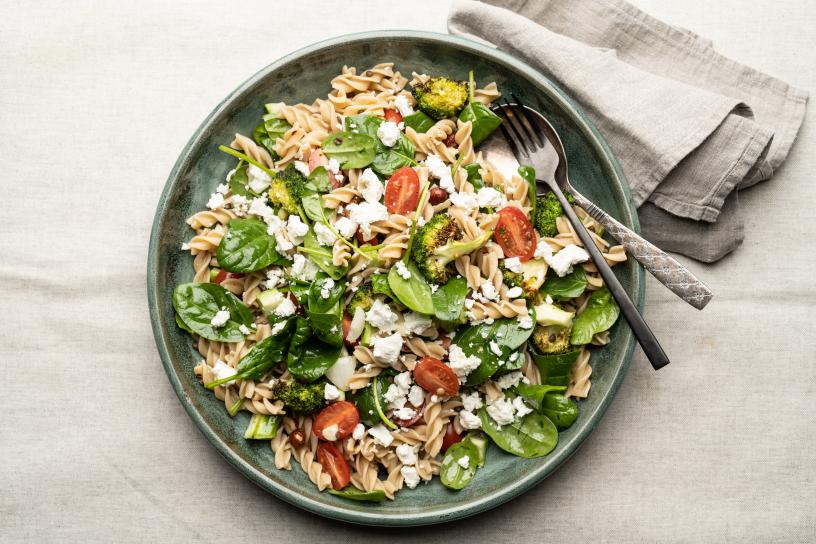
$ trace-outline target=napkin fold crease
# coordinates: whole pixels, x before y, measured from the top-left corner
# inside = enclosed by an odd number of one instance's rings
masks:
[[[690,31],[661,22],[622,0],[488,0],[484,2],[454,0],[448,20],[449,32],[486,42],[526,61],[562,86],[581,106],[607,140],[628,179],[645,236],[662,247],[710,263],[739,247],[745,235],[736,192],[768,178],[785,160],[803,120],[808,94],[786,83],[722,56],[713,47],[712,42]]]

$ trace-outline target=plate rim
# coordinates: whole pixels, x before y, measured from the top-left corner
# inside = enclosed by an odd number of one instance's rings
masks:
[[[153,219],[149,241],[147,265],[147,287],[149,315],[156,345],[166,374],[183,407],[201,433],[229,463],[256,485],[288,503],[321,516],[356,524],[374,526],[418,526],[442,523],[471,516],[496,507],[524,493],[553,473],[572,455],[597,426],[616,395],[629,368],[635,344],[631,330],[627,327],[622,328],[620,341],[627,343],[622,366],[612,381],[608,392],[593,412],[587,415],[590,422],[559,451],[554,463],[528,471],[525,475],[497,491],[462,504],[407,515],[390,514],[379,511],[368,513],[319,502],[275,482],[234,452],[214,429],[209,426],[186,393],[170,358],[165,330],[158,316],[158,287],[156,261],[159,251],[159,237],[170,191],[190,160],[190,151],[214,121],[233,99],[257,83],[269,73],[292,61],[321,49],[352,42],[402,38],[455,46],[506,63],[551,92],[551,96],[581,128],[583,134],[617,179],[625,200],[621,221],[639,232],[640,226],[627,180],[618,162],[604,138],[580,107],[558,85],[529,65],[502,51],[474,40],[442,33],[411,30],[376,30],[342,35],[311,44],[285,55],[257,71],[222,99],[192,134],[177,158],[162,190]],[[637,265],[634,284],[635,303],[641,313],[645,304],[645,272]]]

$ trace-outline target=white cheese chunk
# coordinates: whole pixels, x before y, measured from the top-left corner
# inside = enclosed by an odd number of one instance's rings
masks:
[[[214,327],[217,328],[223,327],[230,319],[230,313],[227,309],[218,310],[211,320],[210,324]]]
[[[411,466],[416,464],[418,460],[416,449],[415,447],[408,444],[401,444],[396,447],[396,454],[398,458],[402,464],[407,466]]]
[[[411,466],[404,466],[400,469],[401,475],[402,473],[404,483],[408,488],[412,489],[416,488],[421,480],[419,476],[415,467]]]
[[[400,136],[400,129],[396,123],[389,121],[383,121],[377,129],[377,136],[384,145],[388,147],[393,147],[396,143]]]
[[[369,429],[368,434],[374,438],[375,442],[385,447],[390,446],[393,441],[393,437],[388,429],[381,423],[376,426]]]
[[[380,200],[384,192],[384,186],[383,184],[375,172],[370,168],[366,168],[358,179],[357,187],[364,200],[368,202],[378,203]]]
[[[212,368],[213,375],[216,381],[228,378],[237,374],[237,371],[225,362],[219,359]],[[235,379],[230,381],[226,382],[222,385],[231,385],[235,383]]]
[[[589,254],[582,248],[574,244],[570,244],[551,257],[545,259],[550,266],[560,278],[566,275],[573,271],[573,265],[585,262],[589,259]]]
[[[393,335],[382,338],[375,338],[373,341],[373,355],[379,362],[391,365],[397,362],[398,358],[403,342],[402,336],[398,333],[394,333]]]

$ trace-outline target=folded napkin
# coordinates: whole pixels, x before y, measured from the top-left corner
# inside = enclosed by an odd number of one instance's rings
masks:
[[[689,31],[663,23],[622,0],[490,0],[486,3],[463,0],[454,0],[448,20],[449,32],[485,41],[520,58],[551,77],[577,101],[605,137],[628,178],[645,237],[666,250],[675,251],[708,263],[719,259],[739,246],[743,239],[743,223],[740,216],[737,190],[769,178],[788,155],[804,116],[808,93],[718,54],[709,41]]]

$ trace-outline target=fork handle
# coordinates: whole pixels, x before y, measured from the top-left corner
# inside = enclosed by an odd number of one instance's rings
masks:
[[[615,219],[578,192],[573,191],[573,195],[577,204],[599,223],[605,227],[612,237],[619,241],[629,255],[634,258],[659,281],[683,300],[701,311],[713,297],[712,291],[690,271],[675,259]]]
[[[606,261],[589,233],[556,183],[548,184],[559,200],[567,216],[584,247],[591,257],[607,287],[618,304],[622,313],[629,324],[636,338],[654,369],[658,370],[670,362],[660,344]]]

